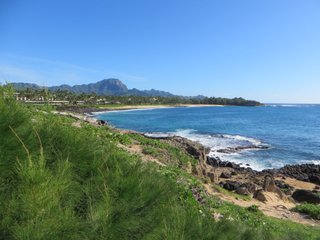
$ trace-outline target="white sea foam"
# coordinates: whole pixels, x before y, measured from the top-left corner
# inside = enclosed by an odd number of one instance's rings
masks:
[[[311,164],[320,165],[320,160],[304,160],[300,161],[300,163]]]
[[[145,133],[144,135],[148,137],[157,138],[164,138],[174,136],[173,134],[160,132],[155,132],[157,133]]]
[[[299,107],[302,105],[290,104],[271,104],[273,105],[268,105],[266,106],[273,107]]]
[[[235,140],[242,141],[253,144],[253,145],[258,146],[262,145],[262,142],[259,140],[254,138],[246,137],[238,135],[231,135],[223,134],[222,136],[225,138],[233,139]]]
[[[278,106],[285,107],[299,107],[303,105],[289,104],[283,104]]]
[[[174,136],[178,136],[186,138],[196,142],[198,142],[205,146],[210,148],[209,156],[214,157],[218,157],[224,161],[231,161],[241,165],[249,164],[252,169],[258,170],[262,170],[268,168],[279,167],[277,161],[269,161],[271,162],[259,161],[254,158],[243,158],[241,153],[246,151],[259,150],[260,146],[267,146],[259,140],[254,138],[237,135],[223,134],[216,134],[212,135],[208,134],[199,134],[196,130],[192,129],[178,129],[174,132],[164,133],[163,132],[151,133],[147,133],[144,135],[157,138]],[[237,148],[238,147],[243,147],[244,149],[240,151],[225,153],[219,152],[219,150],[225,150]],[[258,148],[249,148],[253,146]],[[245,149],[246,146],[249,149]]]
[[[177,132],[171,132],[170,134],[187,138],[188,139],[198,142],[207,147],[210,147],[212,151],[215,151],[223,149],[229,149],[239,147],[248,147],[253,146],[257,147],[266,145],[260,141],[260,140],[248,137],[238,135],[220,134],[211,135],[209,134],[200,134],[196,132],[198,131],[191,129],[179,129],[175,131]]]
[[[249,137],[239,135],[221,134],[199,134],[196,130],[190,129],[179,129],[174,132],[165,133],[161,132],[153,133],[149,133],[145,134],[146,136],[162,138],[160,137],[180,136],[200,143],[205,146],[210,148],[210,152],[208,155],[212,157],[219,157],[221,160],[233,162],[237,164],[241,164],[241,166],[246,167],[248,163],[249,167],[255,170],[262,171],[260,170],[275,168],[279,168],[283,167],[286,163],[277,159],[269,158],[257,158],[252,151],[258,151],[262,149],[258,147],[268,146],[270,149],[270,146],[257,139]],[[320,160],[304,160],[296,163],[297,164],[310,163],[320,165]],[[238,147],[244,147],[243,150],[233,152],[233,151],[227,153],[223,152],[219,152],[219,150],[225,150],[237,148]],[[249,148],[253,146],[258,148]]]
[[[319,105],[316,104],[268,104],[265,106],[270,107],[314,107]]]

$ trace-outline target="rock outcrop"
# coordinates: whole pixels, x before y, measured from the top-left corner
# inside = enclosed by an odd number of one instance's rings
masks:
[[[279,169],[275,170],[272,171],[277,174],[281,174],[285,176],[294,178],[298,180],[304,181],[311,182],[315,184],[319,184],[320,186],[320,165],[310,164],[303,164],[299,165],[287,165]]]
[[[319,204],[320,202],[320,196],[318,195],[317,195],[311,191],[302,189],[297,189],[292,195],[292,197],[295,201],[300,202],[304,202],[308,203]]]

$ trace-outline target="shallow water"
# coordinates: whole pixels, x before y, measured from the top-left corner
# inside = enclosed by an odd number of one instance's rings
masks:
[[[230,160],[238,163],[249,164],[253,168],[259,170],[267,168],[277,168],[287,164],[312,163],[320,164],[320,105],[289,105],[274,104],[261,107],[189,107],[143,110],[113,112],[98,114],[97,118],[109,121],[113,125],[119,128],[130,129],[153,134],[165,134],[182,136],[199,142],[211,148],[211,155],[219,156],[224,160]],[[219,153],[218,150],[234,148],[239,146],[243,147],[250,146],[268,146],[270,149],[250,150],[245,150],[231,154]]]

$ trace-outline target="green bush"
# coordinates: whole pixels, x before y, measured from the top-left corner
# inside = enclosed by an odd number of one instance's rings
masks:
[[[177,147],[173,146],[168,143],[161,141],[157,139],[151,139],[140,135],[140,134],[139,134],[134,133],[130,134],[131,140],[132,139],[136,141],[140,143],[139,144],[143,145],[145,150],[146,150],[146,154],[153,155],[151,156],[157,157],[165,163],[176,167],[187,166],[189,162],[193,165],[197,163],[197,160],[185,153],[180,149]],[[169,162],[168,160],[169,157]]]
[[[302,205],[298,205],[294,208],[293,209],[294,211],[307,214],[314,219],[320,220],[320,205],[310,204],[300,204]]]
[[[159,152],[156,148],[148,146],[144,146],[142,150],[143,153],[146,154],[156,157],[159,156]]]
[[[248,207],[247,206],[247,210],[251,212],[262,212],[258,209],[260,208],[256,205],[252,205]]]

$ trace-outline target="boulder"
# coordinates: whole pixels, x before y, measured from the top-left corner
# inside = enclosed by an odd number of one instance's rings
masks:
[[[275,183],[278,188],[287,195],[292,195],[294,188],[288,184],[281,180],[275,180]]]
[[[294,178],[298,180],[304,181],[308,181],[316,184],[320,184],[320,165],[310,164],[301,164],[299,165],[287,165],[277,170],[272,170],[275,172],[282,174],[282,175]]]
[[[267,199],[264,193],[264,190],[260,189],[258,190],[254,193],[254,198],[262,202],[266,202],[267,200]]]
[[[246,195],[246,196],[250,195],[250,194],[249,190],[245,187],[243,186],[239,186],[241,187],[237,188],[235,192],[238,194],[242,195]]]
[[[231,178],[231,174],[227,172],[222,172],[222,175],[221,173],[220,178]]]
[[[221,161],[219,157],[213,157],[207,156],[207,161],[206,161],[208,165],[212,166],[213,167],[218,167],[220,166],[222,161]]]
[[[254,194],[257,188],[257,187],[254,183],[248,182],[246,183],[241,184],[240,188],[241,187],[245,187],[248,191],[250,193]]]
[[[268,175],[266,175],[264,180],[263,187],[264,191],[273,192],[275,192],[276,187],[275,182],[272,176]]]
[[[97,120],[97,124],[101,126],[103,126],[107,125],[106,121],[102,120]]]
[[[316,184],[320,184],[320,175],[313,175],[309,176],[310,183],[311,182]]]
[[[298,180],[308,182],[309,180],[309,176],[306,174],[302,174],[304,173],[296,175],[295,179],[296,178]]]
[[[279,198],[283,200],[287,200],[285,193],[284,194],[278,186],[277,188],[276,182],[272,176],[268,175],[266,175],[264,181],[263,186],[263,190],[267,192],[272,192],[277,194]]]
[[[298,189],[292,194],[292,198],[296,201],[298,202],[302,202],[318,204],[320,203],[320,196],[317,195],[311,191],[302,189]]]
[[[276,193],[281,200],[287,201],[288,199],[288,198],[285,193],[280,190],[281,189],[277,187],[274,189],[274,193]]]
[[[222,182],[222,187],[227,190],[232,191],[233,191],[240,187],[240,183],[235,181],[228,181],[223,183]]]
[[[218,181],[218,176],[215,172],[211,171],[209,172],[207,172],[207,176],[210,180],[212,183],[217,183]]]
[[[239,165],[232,162],[227,162],[225,166],[225,167],[234,168],[232,169],[236,169],[240,166]]]

